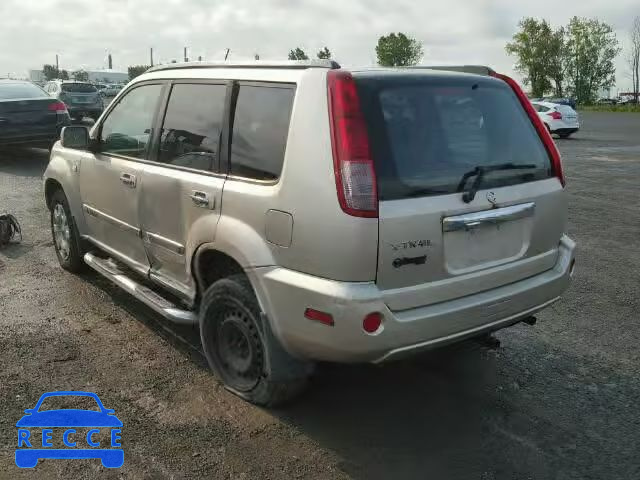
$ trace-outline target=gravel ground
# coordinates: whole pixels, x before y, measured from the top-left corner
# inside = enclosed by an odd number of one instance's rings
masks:
[[[59,269],[52,246],[40,178],[48,159],[45,151],[31,150],[0,153],[0,210],[11,210],[22,222],[25,240],[0,252],[0,478],[95,478],[99,471],[101,478],[215,478],[406,479],[640,479],[640,324],[638,287],[640,283],[640,114],[584,113],[583,130],[570,140],[557,140],[563,154],[570,196],[569,233],[579,244],[576,280],[563,300],[539,315],[536,327],[520,325],[499,333],[501,349],[449,348],[407,362],[378,367],[322,367],[309,393],[287,409],[266,411],[247,404],[226,392],[208,371],[199,350],[196,330],[173,327],[96,275],[74,276]],[[123,422],[124,467],[116,470],[103,469],[97,460],[44,460],[33,470],[19,470],[14,464],[17,419],[47,390],[86,390],[96,392]]]

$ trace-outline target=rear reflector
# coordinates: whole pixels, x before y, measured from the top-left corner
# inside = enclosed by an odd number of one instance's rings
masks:
[[[377,218],[378,214],[378,204],[375,169],[370,149],[369,139],[366,124],[360,106],[359,98],[354,80],[350,73],[342,70],[330,70],[328,74],[328,89],[332,146],[334,165],[334,172],[339,203],[343,211],[352,216]]]
[[[307,319],[317,321],[326,325],[332,326],[334,325],[334,321],[332,317],[329,313],[324,312],[310,308],[306,308],[304,315]]]
[[[363,321],[363,329],[368,333],[372,334],[378,331],[382,324],[382,316],[379,312],[375,312],[366,316]]]
[[[65,104],[62,102],[58,101],[49,105],[48,108],[50,111],[54,111],[62,113],[67,112],[67,108]]]
[[[527,113],[546,149],[551,160],[553,170],[555,175],[559,180],[562,186],[566,185],[560,154],[554,141],[551,135],[522,89],[513,79],[505,75],[494,72],[490,74],[494,77],[502,80],[509,85],[516,95],[521,104]]]
[[[562,115],[561,113],[557,111],[554,111],[547,114],[549,116],[553,119],[556,120],[560,120],[562,119]]]

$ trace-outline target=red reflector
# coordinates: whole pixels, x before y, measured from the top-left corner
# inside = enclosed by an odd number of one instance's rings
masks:
[[[49,105],[48,108],[51,111],[61,112],[65,112],[68,110],[67,109],[66,105],[62,102],[58,101]]]
[[[349,72],[340,70],[333,70],[328,72],[328,95],[330,115],[330,125],[334,166],[334,172],[339,203],[343,211],[352,216],[377,218],[378,214],[378,204],[375,169],[371,153],[367,128],[361,109],[355,81]]]
[[[560,183],[564,187],[566,182],[564,176],[560,154],[555,143],[548,130],[525,94],[518,84],[510,77],[492,71],[491,76],[502,80],[509,85],[516,95],[518,99],[528,115],[544,145],[550,158],[555,176],[559,179]]]
[[[334,321],[331,315],[328,313],[316,310],[308,307],[305,311],[304,316],[308,319],[312,320],[317,321],[326,325],[332,326],[334,325]]]
[[[562,115],[561,113],[557,111],[553,111],[553,112],[546,114],[549,115],[552,119],[556,120],[560,120],[562,119]]]
[[[377,312],[369,314],[364,318],[363,323],[363,329],[368,333],[374,333],[379,330],[382,323],[382,315]]]

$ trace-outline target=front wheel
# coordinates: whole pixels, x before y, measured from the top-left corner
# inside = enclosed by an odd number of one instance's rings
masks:
[[[203,296],[200,311],[200,330],[203,349],[209,365],[230,391],[252,403],[265,406],[275,406],[283,403],[298,395],[305,388],[313,365],[293,358],[285,351],[271,333],[267,320],[263,316],[252,288],[246,276],[239,273],[217,281],[209,287]]]
[[[66,270],[76,273],[82,271],[85,265],[79,237],[70,209],[67,198],[62,190],[58,189],[52,196],[50,206],[50,214],[51,228],[54,246],[59,263]]]

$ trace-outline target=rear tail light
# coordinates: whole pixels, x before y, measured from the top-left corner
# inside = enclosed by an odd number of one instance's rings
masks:
[[[518,84],[510,77],[492,71],[491,75],[506,82],[515,93],[537,131],[551,159],[553,170],[555,175],[559,180],[563,188],[566,182],[564,176],[560,154],[555,143],[552,138],[548,130],[540,118],[527,97]]]
[[[376,218],[378,214],[378,204],[375,172],[366,125],[361,109],[356,87],[353,77],[349,72],[338,70],[333,70],[328,72],[328,89],[332,146],[335,178],[338,198],[341,207],[344,212],[352,216]]]
[[[562,115],[561,113],[557,111],[554,111],[547,114],[549,116],[553,119],[556,120],[560,120],[562,119]]]
[[[48,107],[49,110],[61,113],[65,113],[67,112],[67,108],[65,104],[63,102],[57,101],[57,102],[50,104]]]

